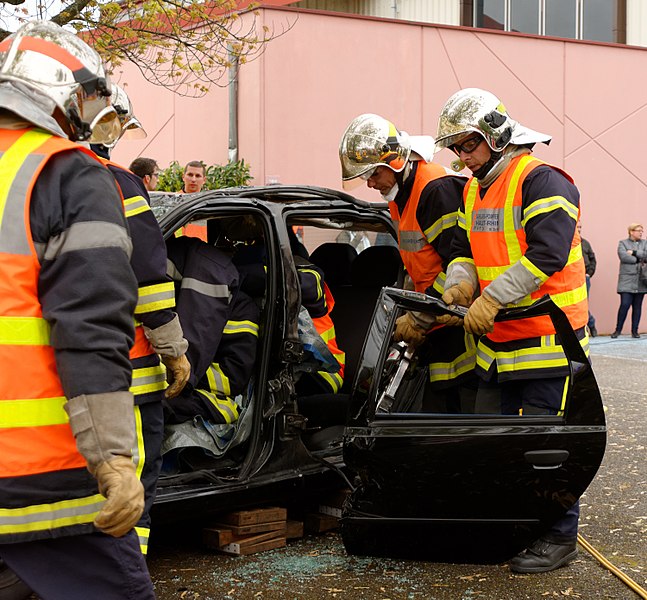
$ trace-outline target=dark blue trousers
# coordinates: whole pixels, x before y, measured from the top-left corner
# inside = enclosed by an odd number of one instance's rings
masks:
[[[519,414],[520,408],[525,415],[554,415],[563,412],[564,391],[567,381],[566,377],[555,377],[551,378],[515,380],[502,382],[482,382],[477,393],[476,408],[474,412],[484,414]],[[550,541],[557,543],[571,541],[577,537],[579,514],[579,499],[559,521],[558,520],[544,537]]]
[[[137,536],[133,530],[121,538],[115,538],[101,533],[97,533],[20,543],[0,545],[0,556],[13,571],[43,600],[155,600],[153,587],[144,557],[140,550]]]

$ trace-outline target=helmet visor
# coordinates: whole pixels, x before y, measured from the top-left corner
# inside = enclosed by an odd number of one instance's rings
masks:
[[[144,139],[148,136],[146,132],[139,121],[134,117],[129,117],[122,125],[122,138],[127,139],[135,140],[140,139]]]
[[[110,147],[119,139],[122,130],[120,120],[112,105],[104,108],[90,121],[90,125],[92,132],[88,142],[95,144],[103,144]]]
[[[355,179],[372,170],[377,166],[386,166],[396,172],[400,171],[405,167],[410,151],[409,147],[396,142],[392,144],[380,143],[375,136],[357,134],[350,136],[345,136],[340,146],[340,157],[342,168],[342,178],[344,182]],[[361,179],[358,184],[361,184]]]

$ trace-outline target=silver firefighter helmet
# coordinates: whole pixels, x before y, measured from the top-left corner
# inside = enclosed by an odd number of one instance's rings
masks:
[[[493,93],[477,88],[465,88],[453,94],[445,104],[440,115],[436,140],[436,149],[449,147],[471,132],[480,133],[491,149],[496,152],[501,151],[510,144],[521,145],[542,142],[547,144],[551,141],[551,136],[530,129],[513,120],[509,115],[504,105]]]
[[[129,97],[123,87],[117,84],[112,84],[112,90],[111,103],[118,115],[121,125],[121,134],[119,139],[143,139],[147,137],[147,134],[140,122],[134,114],[133,107]],[[117,140],[111,144],[104,144],[110,148],[115,145]]]
[[[64,118],[66,133],[72,140],[96,143],[111,143],[120,136],[121,128],[116,111],[110,104],[111,87],[109,77],[97,52],[76,35],[51,22],[35,20],[24,24],[12,35],[0,42],[0,89],[12,90],[6,104],[0,92],[0,105],[8,109],[36,125],[52,131],[46,118],[42,124],[35,117],[33,107],[21,108],[15,97],[16,90],[23,96],[25,103],[35,102],[44,114],[51,117],[58,107]]]
[[[344,189],[352,189],[362,183],[362,175],[366,180],[368,175],[378,166],[385,166],[398,173],[404,169],[411,154],[411,143],[408,134],[398,131],[393,123],[375,114],[366,113],[356,117],[347,128],[342,137],[339,148],[339,154],[342,170],[342,182]]]

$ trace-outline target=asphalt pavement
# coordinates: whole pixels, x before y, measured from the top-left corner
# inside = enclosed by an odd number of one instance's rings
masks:
[[[154,528],[149,553],[149,565],[159,600],[279,600],[329,599],[350,600],[506,600],[561,598],[631,600],[641,597],[581,547],[579,557],[567,567],[548,573],[532,575],[517,575],[510,572],[507,565],[460,565],[347,556],[338,534],[334,532],[306,537],[289,543],[287,547],[244,557],[231,557],[207,550],[201,545],[199,529],[182,526],[160,532]],[[640,586],[647,588],[647,396],[647,336],[637,340],[625,335],[615,340],[602,336],[591,340],[592,364],[605,402],[608,430],[607,449],[603,463],[594,481],[581,499],[580,534],[602,555]]]

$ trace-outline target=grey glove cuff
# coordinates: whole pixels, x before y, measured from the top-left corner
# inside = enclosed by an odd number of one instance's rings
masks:
[[[185,354],[188,348],[188,342],[183,336],[183,331],[178,317],[176,314],[173,319],[167,323],[153,330],[144,326],[144,332],[157,354],[176,357],[176,358]]]
[[[430,314],[416,311],[408,311],[410,315],[416,326],[424,331],[429,330],[436,322],[436,317]]]
[[[124,391],[87,395],[80,395],[68,400],[64,407],[69,417],[70,424],[79,451],[88,463],[88,469],[93,475],[99,464],[119,456],[131,457],[135,441],[134,401],[132,393]]]
[[[520,262],[515,262],[504,274],[500,275],[487,286],[486,290],[489,295],[503,305],[517,302],[532,292],[536,291],[541,286],[541,280],[532,273]]]
[[[458,285],[462,280],[467,280],[475,291],[475,296],[478,296],[479,282],[477,271],[475,265],[469,262],[452,262],[448,267],[446,273],[446,279],[444,289],[446,290],[453,286]]]

